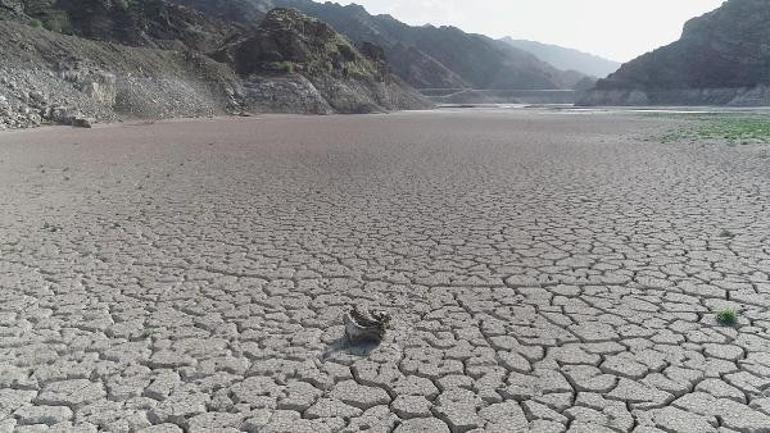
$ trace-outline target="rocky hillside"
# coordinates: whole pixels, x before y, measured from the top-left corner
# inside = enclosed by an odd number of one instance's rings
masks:
[[[196,53],[124,46],[88,40],[6,20],[0,22],[0,58],[4,59],[0,65],[0,129],[38,126],[45,123],[72,123],[78,119],[93,119],[99,121],[113,121],[123,118],[143,118],[152,119],[179,116],[204,116],[227,113],[239,110],[235,97],[239,84],[238,78],[228,66]]]
[[[644,55],[625,65],[606,79],[598,82],[594,90],[584,97],[580,103],[590,105],[770,105],[770,5],[770,0],[729,0],[716,10],[686,23],[680,40],[672,44]]]
[[[125,118],[153,118],[251,112],[352,113],[429,107],[429,102],[389,72],[381,49],[368,43],[357,48],[327,25],[295,11],[277,9],[268,13],[256,28],[210,18],[196,10],[158,0],[132,0],[128,2],[105,0],[0,0],[0,101],[0,129],[34,126],[44,123],[71,123],[79,117],[107,121]]]
[[[6,10],[16,11],[16,20],[57,32],[89,39],[119,43],[124,45],[168,49],[188,49],[203,52],[214,50],[227,40],[243,30],[239,24],[212,19],[192,9],[161,0],[0,0],[7,6]]]
[[[526,52],[499,41],[480,35],[466,33],[454,27],[410,26],[399,21],[388,15],[371,15],[363,7],[353,4],[345,6],[330,2],[320,3],[309,0],[238,0],[223,7],[224,0],[174,0],[205,11],[213,16],[244,17],[239,20],[242,25],[250,25],[261,12],[277,6],[297,9],[331,25],[357,44],[372,43],[382,47],[394,73],[416,88],[536,89],[557,89],[572,88],[586,76],[578,73],[562,71]],[[236,8],[240,12],[234,13],[229,8]]]
[[[269,11],[279,6],[275,4],[270,0],[173,0],[174,3],[187,6],[203,12],[207,16],[223,21],[237,23],[247,27],[256,28]]]
[[[404,107],[424,107],[428,106],[416,92],[411,90],[389,72],[382,49],[372,44],[365,43],[358,49],[326,23],[308,17],[293,9],[276,8],[270,11],[255,31],[229,43],[213,55],[214,59],[233,66],[235,70],[246,82],[245,102],[260,109],[272,111],[291,111],[297,103],[306,108],[302,111],[322,113],[332,112],[357,113]],[[295,90],[288,92],[270,92],[277,82],[284,86],[291,86]],[[274,93],[273,97],[264,97],[265,92]]]
[[[528,53],[482,35],[466,33],[454,27],[409,26],[388,15],[370,15],[363,7],[356,5],[341,6],[332,2],[318,3],[308,0],[270,0],[276,4],[295,8],[329,23],[339,31],[357,42],[370,41],[385,48],[388,59],[401,59],[404,51],[411,50],[411,57],[418,61],[393,63],[394,71],[411,85],[418,88],[457,87],[470,87],[480,89],[549,89],[570,88],[583,77],[561,71]],[[427,73],[423,68],[419,64],[424,64],[429,68]],[[445,73],[437,75],[438,70]]]
[[[616,71],[621,65],[620,63],[577,50],[549,44],[544,44],[539,42],[527,40],[520,40],[507,37],[500,40],[512,46],[530,53],[542,60],[561,70],[572,70],[592,77],[603,78]]]

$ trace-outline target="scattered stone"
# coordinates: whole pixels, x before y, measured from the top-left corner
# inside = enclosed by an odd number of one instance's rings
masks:
[[[72,126],[80,128],[92,128],[93,120],[88,118],[82,117],[76,117],[72,119]]]
[[[356,305],[344,316],[345,330],[346,336],[350,342],[354,344],[370,342],[379,343],[385,338],[385,334],[390,323],[391,319],[387,313],[375,310],[368,310],[362,311]]]

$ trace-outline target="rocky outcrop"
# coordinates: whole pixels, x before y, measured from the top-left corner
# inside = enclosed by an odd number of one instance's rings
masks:
[[[0,18],[17,17],[24,15],[24,3],[20,0],[0,0]]]
[[[269,11],[277,7],[271,0],[173,0],[173,3],[187,6],[203,12],[206,16],[226,22],[238,23],[243,26],[254,29],[259,26],[261,21]]]
[[[562,71],[526,52],[499,41],[477,34],[470,34],[449,26],[410,26],[388,15],[371,15],[361,6],[354,4],[344,6],[331,2],[317,2],[310,0],[237,0],[230,2],[226,0],[172,0],[218,16],[227,15],[247,26],[265,11],[275,7],[293,8],[327,23],[358,45],[369,42],[382,47],[394,74],[412,86],[418,88],[539,89],[570,88],[585,76]]]
[[[270,11],[255,32],[232,42],[212,56],[222,62],[233,65],[234,69],[247,82],[244,100],[248,107],[271,107],[278,111],[290,111],[294,100],[299,100],[302,107],[314,107],[313,112],[327,112],[331,110],[343,113],[359,113],[404,108],[423,108],[431,105],[416,92],[411,90],[389,72],[382,49],[372,44],[364,44],[361,52],[327,24],[304,15],[295,10],[278,8]],[[287,96],[281,89],[295,89],[294,95]]]
[[[253,0],[257,3],[269,2],[275,5],[294,8],[329,23],[337,30],[358,43],[368,41],[384,47],[396,74],[417,88],[466,87],[481,89],[550,89],[569,88],[581,78],[557,69],[527,52],[482,35],[466,33],[452,26],[409,26],[388,15],[371,15],[363,7],[354,4],[345,6],[330,2],[320,3],[309,0]]]
[[[587,93],[579,102],[588,105],[768,105],[767,88],[770,83],[770,18],[770,3],[766,0],[728,0],[717,10],[688,22],[679,41],[644,55],[621,67],[617,72],[598,82],[593,91]]]

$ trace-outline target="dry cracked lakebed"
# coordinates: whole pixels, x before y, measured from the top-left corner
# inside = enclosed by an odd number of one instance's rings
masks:
[[[471,110],[342,117],[277,116],[114,125],[86,131],[60,127],[0,134],[0,432],[227,433],[504,433],[519,432],[770,433],[770,217],[770,165],[760,145],[734,146],[662,143],[655,139],[678,120],[623,113]],[[392,317],[384,342],[375,348],[346,344],[342,317],[351,306],[382,309]],[[721,326],[715,313],[732,308],[737,314],[735,325]]]

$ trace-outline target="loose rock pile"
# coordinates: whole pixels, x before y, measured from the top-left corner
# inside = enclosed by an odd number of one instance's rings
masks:
[[[62,64],[59,71],[42,71],[29,67],[0,67],[0,129],[36,127],[42,124],[52,124],[84,126],[91,123],[91,118],[98,118],[102,120],[112,120],[116,118],[110,107],[114,104],[116,95],[115,76],[98,70],[93,71],[75,64]]]

